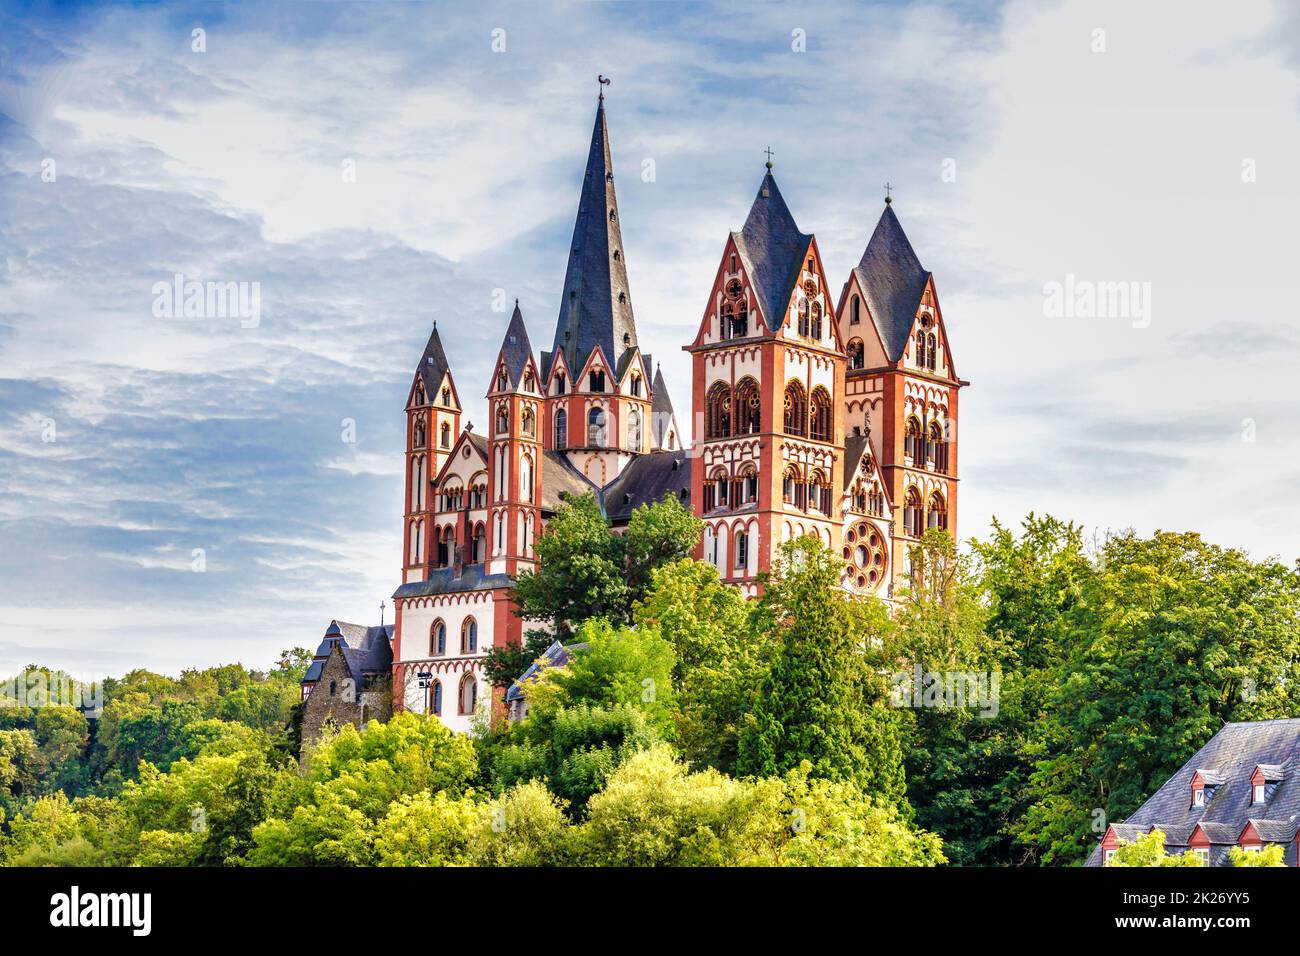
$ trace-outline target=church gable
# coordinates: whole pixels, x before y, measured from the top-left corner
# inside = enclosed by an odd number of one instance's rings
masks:
[[[764,331],[757,300],[757,293],[736,244],[736,234],[732,232],[726,243],[703,316],[692,347],[738,338],[761,335]]]
[[[440,492],[450,477],[457,477],[467,484],[470,477],[484,469],[487,463],[486,446],[487,439],[483,436],[475,435],[467,428],[458,438],[442,469],[433,479]]]
[[[958,378],[953,365],[932,276],[927,282],[918,305],[909,331],[907,345],[898,363],[903,367],[954,380]]]
[[[599,393],[612,391],[613,379],[613,373],[601,347],[597,345],[587,357],[583,364],[574,384],[574,391],[587,391]],[[601,387],[593,388],[593,372],[597,377],[596,383]]]
[[[810,236],[808,244],[801,258],[796,280],[785,307],[786,322],[778,330],[778,335],[788,340],[813,343],[843,353],[843,347],[835,318],[835,312],[815,238]]]

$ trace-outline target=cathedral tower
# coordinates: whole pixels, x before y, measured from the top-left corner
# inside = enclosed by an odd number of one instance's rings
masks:
[[[489,513],[487,574],[512,574],[535,567],[534,546],[540,526],[539,490],[541,486],[543,397],[538,372],[521,311],[516,304],[495,364],[487,396],[489,408],[488,483],[488,505]]]
[[[599,100],[580,197],[552,350],[542,353],[542,370],[547,396],[545,435],[548,448],[564,452],[576,469],[600,488],[612,481],[634,457],[652,451],[651,429],[652,397],[646,357],[640,352],[630,294],[614,182],[603,94]]]
[[[849,435],[867,438],[862,444],[878,464],[889,512],[894,563],[892,583],[907,576],[907,551],[928,528],[944,528],[955,535],[958,481],[957,458],[958,392],[966,383],[956,373],[932,274],[922,266],[888,200],[860,261],[844,284],[838,308],[838,326],[849,356],[842,413]]]
[[[844,359],[815,236],[801,233],[774,180],[770,164],[743,228],[727,239],[696,340],[685,349],[693,355],[693,418],[698,454],[693,463],[691,500],[696,514],[707,522],[701,555],[717,566],[723,578],[743,585],[753,594],[756,574],[769,568],[782,542],[810,533],[838,549],[841,535],[840,512],[844,441],[842,419],[837,412],[844,385]]]
[[[430,494],[430,484],[445,463],[460,432],[461,407],[448,363],[435,322],[433,329],[414,375],[407,402],[406,473],[406,497],[404,534],[403,583],[425,580],[431,555],[429,543],[432,534],[434,503]]]

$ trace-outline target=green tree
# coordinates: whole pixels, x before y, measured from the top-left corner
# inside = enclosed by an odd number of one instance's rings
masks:
[[[1285,850],[1281,844],[1270,844],[1257,851],[1248,851],[1236,846],[1229,848],[1229,860],[1231,865],[1235,867],[1285,867]]]
[[[730,772],[735,768],[740,730],[752,708],[766,670],[777,646],[771,631],[750,629],[750,605],[738,588],[723,583],[714,565],[685,558],[652,571],[650,592],[633,610],[637,628],[653,628],[671,644],[676,654],[672,675],[679,707],[675,723],[675,739],[690,763]]]
[[[1168,854],[1165,848],[1165,833],[1156,829],[1132,842],[1122,841],[1107,866],[1114,867],[1198,867],[1203,865],[1198,856],[1190,851],[1179,854]]]
[[[1039,751],[1029,783],[1027,812],[1011,827],[1017,838],[1044,863],[1074,863],[1090,852],[1094,809],[1101,809],[1109,819],[1124,819],[1191,757],[1225,722],[1288,717],[1300,710],[1300,675],[1295,667],[1300,650],[1300,574],[1274,561],[1252,562],[1244,553],[1208,544],[1197,535],[1161,532],[1146,540],[1130,532],[1110,538],[1102,547],[1097,572],[1088,578],[1062,629],[1060,657],[1035,744]]]
[[[814,776],[854,783],[887,805],[903,798],[904,778],[899,712],[888,705],[886,684],[867,656],[877,642],[886,617],[877,603],[851,598],[839,585],[842,564],[820,541],[806,536],[784,545],[774,573],[763,579],[764,592],[754,619],[759,629],[770,629],[781,644],[754,706],[753,721],[741,735],[737,767],[742,775],[780,776],[808,761]]]
[[[649,505],[642,505],[634,510],[629,520],[626,536],[628,598],[632,604],[644,598],[654,585],[654,577],[656,570],[691,557],[698,546],[704,529],[704,523],[697,518],[670,493],[665,493],[662,500]]]
[[[442,791],[435,794],[424,792],[412,795],[405,795],[392,804],[384,818],[379,822],[374,846],[379,866],[415,866],[426,867],[464,865],[469,862],[469,840],[471,832],[481,813],[481,806],[468,794],[462,798],[452,798]]]
[[[522,618],[548,622],[557,636],[566,641],[576,624],[591,618],[620,619],[625,612],[628,596],[625,568],[624,540],[612,533],[593,493],[569,498],[557,511],[535,543],[539,570],[522,572],[516,579],[512,595]]]

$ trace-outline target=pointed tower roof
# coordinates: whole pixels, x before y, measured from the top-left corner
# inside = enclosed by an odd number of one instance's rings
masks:
[[[442,345],[435,320],[431,334],[420,360],[416,373],[423,382],[426,396],[432,398],[450,370],[448,361]]]
[[[613,177],[603,99],[598,105],[575,224],[552,352],[565,351],[570,368],[577,370],[596,345],[602,346],[607,361],[616,365],[625,349],[638,343],[629,289]]]
[[[657,366],[651,390],[653,395],[651,421],[654,447],[663,448],[666,435],[670,429],[676,431],[675,414],[661,369]]]
[[[503,339],[499,357],[504,361],[513,387],[518,387],[523,372],[533,354],[529,338],[517,299],[515,308]]]
[[[897,361],[904,352],[920,301],[931,275],[921,264],[888,200],[886,206],[868,243],[860,262],[854,271],[867,302],[867,306],[890,361]]]
[[[771,330],[779,329],[784,321],[786,308],[798,277],[812,235],[801,233],[775,182],[769,166],[744,226],[733,238],[743,260],[749,277],[757,292],[765,321]]]

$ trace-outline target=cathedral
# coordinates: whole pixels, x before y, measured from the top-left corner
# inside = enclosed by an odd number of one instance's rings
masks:
[[[469,731],[473,715],[492,697],[481,666],[489,647],[522,642],[524,622],[515,614],[509,591],[515,574],[536,567],[535,539],[567,497],[593,493],[614,528],[625,526],[634,509],[672,494],[706,524],[696,557],[714,564],[723,578],[751,596],[785,540],[813,534],[842,556],[844,588],[888,601],[907,574],[907,549],[928,528],[956,529],[958,391],[966,384],[956,372],[934,283],[903,231],[889,198],[859,260],[833,299],[815,234],[801,232],[775,181],[770,160],[744,224],[726,237],[695,337],[682,347],[692,362],[691,443],[685,446],[663,376],[638,341],[603,96],[598,105],[550,350],[535,351],[517,302],[485,388],[490,418],[482,434],[462,423],[462,396],[435,323],[415,371],[406,401],[405,497],[401,581],[395,592],[390,654],[375,668],[391,667],[392,708],[437,714],[453,730]],[[339,678],[373,689],[376,675],[348,672],[347,626],[333,621],[302,690],[315,723],[331,706]],[[328,688],[316,689],[331,666]]]

